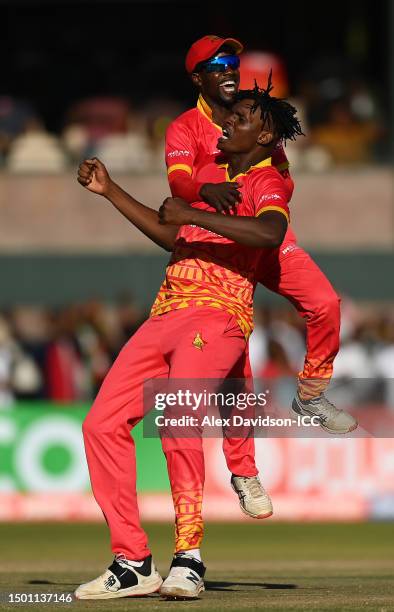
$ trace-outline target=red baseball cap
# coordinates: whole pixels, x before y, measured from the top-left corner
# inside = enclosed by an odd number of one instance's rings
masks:
[[[214,55],[219,48],[226,44],[233,48],[236,54],[240,54],[243,50],[243,45],[238,40],[231,38],[224,38],[214,35],[207,35],[193,43],[186,56],[185,63],[186,69],[188,73],[192,73],[196,66],[201,62],[207,60]]]

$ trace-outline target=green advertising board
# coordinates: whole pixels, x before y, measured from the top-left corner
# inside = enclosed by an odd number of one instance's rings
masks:
[[[81,492],[88,491],[90,487],[82,436],[81,426],[88,409],[86,405],[61,406],[52,404],[30,403],[18,404],[11,408],[0,410],[0,492]],[[169,487],[165,460],[159,439],[144,439],[141,423],[133,431],[137,456],[138,490],[142,492],[154,492],[167,491]]]

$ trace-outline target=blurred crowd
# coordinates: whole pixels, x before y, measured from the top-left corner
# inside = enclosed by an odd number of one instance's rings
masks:
[[[17,306],[0,314],[0,407],[7,407],[17,400],[47,400],[62,403],[92,401],[114,359],[123,345],[136,330],[147,315],[130,295],[122,295],[116,303],[109,304],[97,301],[71,305],[59,310],[33,306]],[[344,298],[342,305],[342,329],[341,348],[335,362],[334,379],[329,389],[342,388],[342,401],[359,404],[384,403],[394,409],[394,313],[392,308],[370,308],[357,306]],[[293,308],[285,306],[261,306],[256,308],[255,329],[251,338],[250,351],[254,380],[279,386],[282,400],[288,404],[294,391],[295,377],[302,368],[305,354],[305,325]]]
[[[112,171],[138,173],[158,172],[164,169],[164,136],[166,128],[173,119],[187,109],[186,103],[155,92],[155,97],[148,96],[143,106],[135,104],[131,98],[112,96],[91,97],[77,101],[66,112],[59,133],[49,133],[45,127],[45,120],[28,101],[0,94],[0,166],[14,173],[57,173],[75,165],[82,158],[95,155],[102,159]],[[388,137],[384,127],[385,122],[378,92],[372,84],[352,70],[346,70],[343,62],[336,60],[319,61],[294,86],[289,86],[286,67],[276,55],[259,52],[243,53],[241,87],[249,88],[256,75],[260,84],[266,84],[268,68],[274,67],[274,95],[289,96],[298,109],[306,137],[298,140],[297,144],[289,143],[288,153],[294,169],[313,171],[324,171],[336,165],[346,166],[384,160]]]
[[[43,120],[28,102],[2,96],[0,100],[0,163],[8,172],[19,173],[56,174],[74,166],[83,158],[96,156],[103,160],[112,171],[138,173],[156,172],[164,169],[164,136],[166,128],[170,121],[184,110],[178,103],[167,100],[159,100],[145,107],[143,111],[135,110],[126,98],[116,97],[101,97],[82,100],[72,105],[64,119],[64,128],[60,134],[46,132]]]

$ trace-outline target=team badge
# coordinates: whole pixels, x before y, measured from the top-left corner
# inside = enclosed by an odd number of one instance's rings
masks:
[[[204,346],[207,343],[203,340],[202,336],[202,333],[198,332],[195,337],[192,343],[197,349],[202,350]]]

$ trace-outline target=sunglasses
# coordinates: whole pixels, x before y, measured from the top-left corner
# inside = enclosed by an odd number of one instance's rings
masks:
[[[203,64],[202,68],[207,72],[225,72],[229,68],[235,70],[239,68],[240,64],[240,58],[236,55],[227,55],[225,56],[215,57],[209,60]]]

